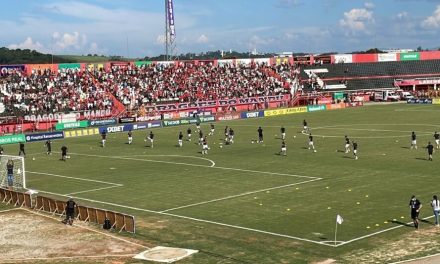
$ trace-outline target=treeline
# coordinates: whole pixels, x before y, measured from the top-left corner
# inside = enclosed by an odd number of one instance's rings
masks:
[[[56,63],[69,63],[74,61],[57,56],[53,56],[49,54],[45,54],[38,52],[34,50],[24,49],[9,49],[4,47],[0,49],[0,64],[30,64]]]

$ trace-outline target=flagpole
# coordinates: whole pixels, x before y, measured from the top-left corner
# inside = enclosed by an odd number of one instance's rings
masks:
[[[335,240],[334,241],[336,247],[337,242],[336,238],[337,240],[337,230],[338,222],[336,219],[335,224],[336,224],[335,229]]]

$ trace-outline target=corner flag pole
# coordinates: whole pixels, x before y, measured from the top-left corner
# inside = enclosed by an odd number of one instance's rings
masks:
[[[335,226],[336,224],[335,229],[335,238],[334,243],[336,247],[337,245],[337,228],[338,224],[342,224],[343,220],[344,221],[342,217],[341,215],[340,217],[339,213],[336,217]]]
[[[335,223],[336,227],[335,225],[335,238],[334,243],[336,247],[337,244],[337,229],[338,223],[336,219]]]

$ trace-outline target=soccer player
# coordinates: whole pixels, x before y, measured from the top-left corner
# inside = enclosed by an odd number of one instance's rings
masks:
[[[4,149],[0,144],[0,155],[3,155],[4,153]]]
[[[229,143],[232,144],[234,143],[234,137],[235,133],[233,129],[231,127],[229,130]]]
[[[211,123],[210,126],[210,131],[209,135],[212,136],[210,135],[214,135],[215,129],[215,127],[213,123]]]
[[[200,121],[197,121],[196,124],[196,128],[198,133],[200,130]]]
[[[418,219],[420,210],[422,207],[422,205],[420,201],[413,195],[409,203],[409,206],[411,210],[411,217],[413,221],[415,229],[418,229],[419,225],[419,223]]]
[[[8,184],[8,188],[11,192],[13,189],[13,173],[14,163],[12,159],[9,159],[6,166],[7,172],[7,178]]]
[[[284,141],[285,140],[286,132],[285,134],[286,129],[282,126],[280,129],[281,135],[282,140]]]
[[[224,140],[226,144],[228,141],[229,135],[229,131],[228,126],[226,126],[224,132],[225,136],[225,140]]]
[[[52,147],[51,143],[52,144],[51,140],[47,140],[45,143],[45,145],[47,148],[47,155],[51,155],[52,154],[51,151]]]
[[[203,138],[202,149],[202,155],[208,154],[208,149],[209,149],[207,141],[207,137],[206,136]]]
[[[440,134],[436,131],[434,134],[435,144],[436,142],[436,148],[439,149],[440,147]]]
[[[308,124],[306,120],[304,118],[303,123],[303,128],[302,133],[308,133],[309,129],[308,128]]]
[[[106,139],[107,133],[106,135],[106,130],[103,130],[101,133],[101,139],[102,137],[101,143],[102,141],[102,147],[105,147]]]
[[[66,215],[65,224],[67,224],[72,225],[75,215],[75,210],[76,204],[71,197],[66,203],[65,210],[66,211]]]
[[[358,151],[358,146],[357,142],[353,141],[353,153],[356,161],[357,159],[358,161],[357,149]]]
[[[310,132],[309,137],[309,145],[308,149],[311,150],[313,150],[313,152],[317,152],[315,148],[312,134]]]
[[[417,141],[415,132],[413,131],[411,135],[411,149],[413,149],[413,148],[417,149]]]
[[[434,146],[430,143],[432,142],[428,142],[428,145],[426,147],[428,151],[429,162],[430,161],[434,160],[432,158],[432,157],[434,149]]]
[[[183,145],[183,134],[180,130],[178,137],[178,143],[179,147],[182,147]]]
[[[132,135],[132,131],[130,130],[129,129],[128,136],[128,143],[129,145],[132,144],[133,139]]]
[[[203,131],[201,130],[197,131],[199,132],[199,143],[197,144],[202,145],[204,137],[203,136]]]
[[[62,161],[66,161],[67,157],[67,150],[68,150],[66,146],[62,146],[61,149],[61,159]]]
[[[260,126],[257,131],[258,133],[258,139],[259,137],[258,142],[259,143],[263,143],[263,130]]]
[[[283,139],[281,146],[281,148],[280,155],[287,156],[287,149],[285,141]]]
[[[438,199],[437,195],[434,195],[432,200],[431,202],[431,206],[433,210],[435,223],[435,226],[439,227],[439,221],[440,205],[440,201]]]
[[[151,130],[147,138],[150,142],[151,144],[151,146],[149,147],[154,148],[154,135],[152,131]]]
[[[189,142],[191,142],[191,139],[192,131],[190,127],[187,129],[187,137]]]
[[[349,153],[350,151],[350,140],[346,134],[345,136],[345,153]]]
[[[19,143],[19,152],[18,156],[21,156],[22,153],[24,157],[26,157],[25,150],[25,146],[23,142]]]

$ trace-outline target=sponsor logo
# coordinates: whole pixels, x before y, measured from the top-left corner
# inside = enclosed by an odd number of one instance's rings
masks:
[[[309,105],[307,108],[309,113],[310,112],[319,111],[326,110],[326,106],[324,105]]]
[[[206,122],[210,122],[215,121],[215,117],[213,116],[203,116],[199,118],[201,123]]]
[[[433,104],[433,100],[429,98],[422,98],[420,99],[414,98],[410,99],[408,99],[407,102],[409,104]]]
[[[25,142],[26,140],[26,138],[24,134],[15,134],[17,135],[12,135],[4,136],[0,137],[0,145],[5,144],[12,144],[16,143]]]
[[[113,125],[117,123],[116,119],[106,119],[102,120],[91,120],[90,122],[90,126],[98,126]]]
[[[26,135],[26,141],[29,142],[40,141],[51,140],[60,139],[64,138],[64,133],[62,132],[47,132],[47,133],[29,134]]]
[[[178,120],[169,120],[171,121],[165,120],[167,121],[163,121],[164,126],[173,126],[180,125],[180,121]]]
[[[107,131],[108,133],[123,132],[125,127],[126,126],[114,126],[112,127],[107,127]]]
[[[238,114],[225,114],[227,115],[223,115],[217,116],[217,120],[221,121],[225,121],[232,120],[240,119],[240,115]]]
[[[136,117],[123,117],[119,119],[119,122],[122,123],[132,123],[136,121],[135,118]]]

